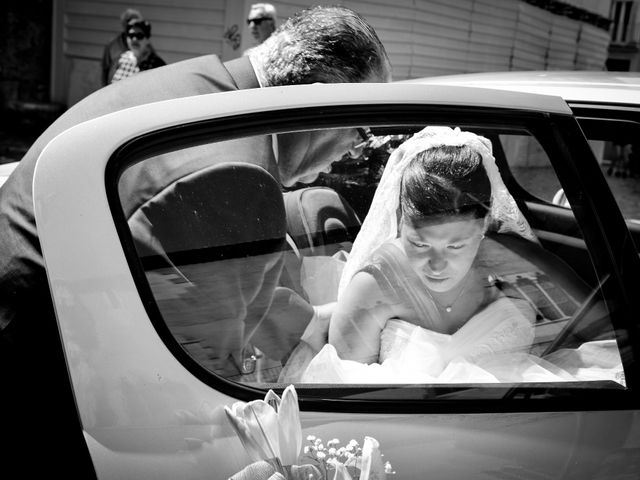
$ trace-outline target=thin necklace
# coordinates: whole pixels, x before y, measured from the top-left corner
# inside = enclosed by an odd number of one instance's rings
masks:
[[[460,297],[466,288],[468,282],[468,278],[471,276],[469,271],[464,278],[462,286],[460,290],[453,300],[448,305],[444,305],[437,300],[433,293],[431,296],[434,301],[440,308],[445,310],[447,313],[451,313],[453,307]]]

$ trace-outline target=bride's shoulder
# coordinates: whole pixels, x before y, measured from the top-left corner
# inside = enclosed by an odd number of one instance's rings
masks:
[[[376,278],[376,269],[368,266],[356,273],[351,280],[340,298],[342,304],[355,302],[359,305],[370,303],[375,304],[379,302],[384,296],[383,292]]]

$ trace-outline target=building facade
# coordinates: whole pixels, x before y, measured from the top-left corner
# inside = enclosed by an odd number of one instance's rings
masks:
[[[359,12],[375,27],[389,54],[395,79],[483,71],[548,69],[577,69],[600,70],[604,68],[608,53],[610,1],[488,0],[394,0],[345,0],[340,3]],[[245,20],[252,0],[131,0],[125,6],[138,8],[152,24],[152,44],[168,64],[199,55],[214,53],[226,60],[239,56],[252,43]],[[120,30],[119,17],[124,4],[117,0],[53,0],[53,18],[51,76],[51,101],[70,106],[100,87],[100,62],[103,46]],[[302,8],[317,4],[311,0],[274,1],[280,21]]]
[[[640,9],[637,1],[623,0],[613,0],[611,4],[610,16],[611,22],[610,32],[611,36],[607,66],[608,70],[623,71],[640,71]]]

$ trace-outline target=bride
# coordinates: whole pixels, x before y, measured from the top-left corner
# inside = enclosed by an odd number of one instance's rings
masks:
[[[300,379],[300,383],[393,383],[554,381],[575,379],[571,374],[550,362],[528,354],[534,335],[535,312],[525,299],[508,296],[499,289],[486,260],[496,253],[491,237],[498,233],[518,235],[536,243],[532,232],[501,179],[488,140],[472,133],[444,127],[427,127],[398,148],[390,158],[367,216],[344,268],[340,283],[339,297],[329,325],[329,341],[309,363]]]

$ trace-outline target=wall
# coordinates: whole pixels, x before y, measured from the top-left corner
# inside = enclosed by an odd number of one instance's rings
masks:
[[[583,21],[567,18],[523,1],[509,0],[405,0],[375,0],[359,1],[345,0],[340,3],[359,12],[375,27],[389,54],[394,68],[394,78],[401,79],[444,74],[502,70],[561,69],[583,69],[602,70],[606,60],[609,41],[608,32]],[[308,0],[273,1],[281,20],[299,10],[316,3]],[[567,3],[605,17],[609,11],[610,0],[573,0]],[[245,26],[243,38],[243,50],[251,43]],[[247,12],[250,2],[245,2]]]
[[[606,62],[609,33],[585,21],[568,18],[525,1],[509,0],[397,0],[344,0],[340,3],[359,12],[375,27],[389,54],[395,79],[482,71],[550,69],[580,69],[601,70]],[[169,63],[207,53],[216,53],[226,60],[240,55],[252,43],[245,21],[251,1],[215,0],[185,0],[179,3],[169,0],[133,0],[125,6],[138,7],[153,25],[152,41],[161,56]],[[66,87],[66,102],[71,105],[99,87],[99,60],[103,46],[119,29],[119,15],[125,5],[116,0],[56,0],[56,12],[63,11],[60,17],[62,39],[60,49],[62,60],[54,73],[58,92]],[[318,3],[312,0],[273,1],[281,21],[300,9]],[[603,2],[572,0],[574,6],[593,8],[599,15],[603,10]]]
[[[100,87],[100,71],[99,62],[103,48],[121,29],[119,18],[122,11],[128,7],[139,9],[145,18],[152,23],[152,43],[162,58],[169,64],[189,58],[210,53],[223,54],[225,15],[228,2],[238,4],[230,0],[182,0],[178,2],[171,0],[132,0],[125,4],[115,0],[64,0],[57,3],[64,14],[62,18],[63,24],[61,29],[64,55],[68,62],[66,102],[71,105]]]

